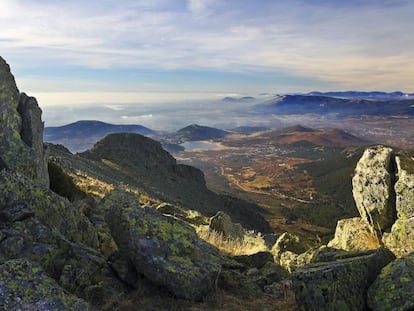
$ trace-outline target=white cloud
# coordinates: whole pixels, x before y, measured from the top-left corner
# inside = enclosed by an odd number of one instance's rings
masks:
[[[311,1],[263,1],[260,6],[250,1],[188,0],[186,7],[180,7],[178,1],[159,0],[155,2],[145,1],[46,1],[22,0],[0,0],[0,49],[6,58],[12,58],[20,67],[55,63],[96,68],[144,68],[160,70],[183,69],[208,69],[228,71],[272,71],[336,82],[346,87],[357,86],[410,89],[414,73],[414,42],[411,37],[414,32],[414,20],[411,15],[414,9],[414,3],[407,1],[380,2],[376,1],[360,1],[357,6],[349,4],[334,5],[329,2],[318,5]]]

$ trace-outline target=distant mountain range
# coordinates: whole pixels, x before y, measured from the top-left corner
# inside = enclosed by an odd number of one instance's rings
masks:
[[[313,95],[286,95],[282,96],[278,96],[266,102],[254,106],[253,110],[260,113],[285,114],[300,114],[309,113],[325,115],[326,114],[336,114],[341,116],[358,115],[384,115],[388,116],[397,115],[414,115],[414,99],[396,100],[398,99],[386,100],[377,100],[354,98],[342,98]]]

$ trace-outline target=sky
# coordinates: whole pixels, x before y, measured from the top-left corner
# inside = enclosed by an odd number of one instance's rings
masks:
[[[335,90],[373,90],[414,92],[414,17],[414,0],[256,0],[87,0],[0,0],[0,54],[11,66],[20,90],[37,97],[41,106],[140,103],[185,101],[232,96]]]

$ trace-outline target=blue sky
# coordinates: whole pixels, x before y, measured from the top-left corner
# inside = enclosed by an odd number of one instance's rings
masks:
[[[246,0],[98,0],[0,0],[0,53],[11,65],[20,89],[37,97],[41,105],[73,105],[93,102],[122,103],[161,101],[220,97],[228,95],[253,95],[265,92],[275,93],[304,92],[315,90],[400,90],[413,93],[414,63],[414,1],[396,0],[373,1],[365,0],[330,1],[326,0],[260,0],[256,1]]]

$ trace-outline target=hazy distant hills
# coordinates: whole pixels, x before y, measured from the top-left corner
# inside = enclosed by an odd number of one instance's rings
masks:
[[[98,121],[93,121],[86,120],[82,121],[78,121],[67,125],[55,127],[46,127],[44,131],[44,140],[47,142],[63,144],[73,152],[83,151],[90,148],[99,140],[109,134],[122,132],[135,133],[147,136],[150,136],[156,134],[156,132],[141,125],[116,125]]]
[[[313,95],[286,95],[282,96],[278,96],[261,104],[253,106],[254,111],[261,113],[268,113],[285,115],[290,114],[300,114],[309,113],[325,115],[326,114],[334,114],[342,116],[357,115],[384,115],[388,116],[395,115],[414,115],[414,99],[399,100],[395,99],[391,100],[372,100],[356,98],[341,98]]]
[[[311,96],[325,96],[330,97],[349,98],[372,99],[378,100],[397,99],[402,99],[400,100],[409,99],[414,99],[414,93],[410,94],[401,92],[401,91],[390,92],[372,91],[368,92],[360,91],[355,91],[333,92],[324,92],[314,91],[306,94],[305,95]]]

